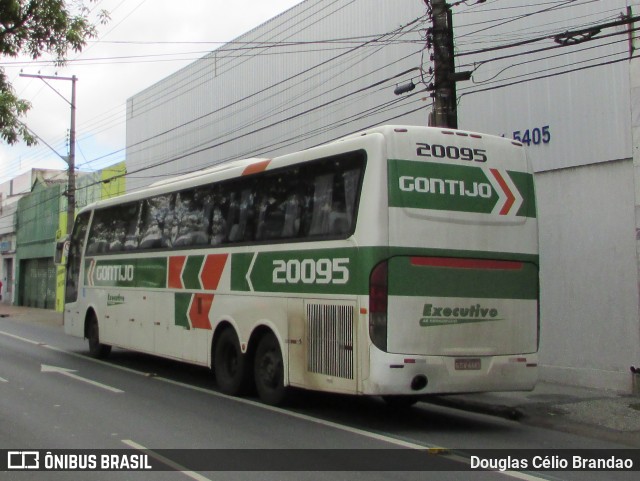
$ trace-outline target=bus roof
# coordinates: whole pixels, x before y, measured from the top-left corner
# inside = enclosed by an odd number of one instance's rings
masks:
[[[239,176],[249,166],[254,165],[258,165],[263,162],[270,160],[265,158],[249,158],[224,162],[210,167],[167,179],[155,182],[143,188],[117,196],[96,201],[80,209],[79,212],[128,202],[132,202],[169,191],[177,191],[182,189],[186,189],[195,185],[206,184],[211,180],[209,177],[223,172],[237,170]],[[201,182],[193,182],[197,179]]]
[[[462,137],[480,138],[491,138],[512,143],[517,146],[524,146],[520,142],[495,135],[490,134],[443,127],[410,126],[404,125],[383,125],[364,130],[338,139],[334,142],[340,142],[357,138],[376,133],[380,133],[386,136],[390,136],[394,133],[407,133],[416,130],[423,130],[442,133],[448,135],[454,135]]]
[[[291,154],[287,154],[273,159],[261,158],[253,158],[236,160],[219,163],[210,167],[171,178],[158,181],[138,190],[107,199],[97,201],[82,208],[79,212],[128,202],[132,202],[169,191],[173,192],[199,185],[203,185],[218,179],[217,175],[224,172],[228,173],[230,178],[240,176],[247,171],[248,166],[259,167],[261,163],[272,162],[278,163],[279,159],[289,158]],[[475,138],[490,138],[512,143],[518,146],[523,146],[518,142],[492,135],[440,127],[413,126],[399,125],[385,125],[372,128],[340,138],[325,145],[331,145],[339,142],[350,141],[372,134],[381,134],[387,137],[414,131],[430,131],[450,135]]]

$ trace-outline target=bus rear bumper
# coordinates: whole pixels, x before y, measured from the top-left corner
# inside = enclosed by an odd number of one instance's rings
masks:
[[[511,391],[529,391],[533,389],[538,379],[538,357],[537,353],[496,356],[463,356],[459,357],[437,356],[419,356],[384,353],[372,347],[370,353],[370,366],[369,378],[362,381],[362,393],[372,395],[420,395],[456,393]]]

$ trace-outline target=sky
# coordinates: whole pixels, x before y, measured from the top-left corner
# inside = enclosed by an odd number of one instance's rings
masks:
[[[47,55],[35,62],[27,58],[0,58],[1,63],[18,96],[32,103],[32,108],[23,120],[39,140],[39,144],[30,148],[23,144],[8,145],[0,142],[0,184],[32,168],[67,169],[67,164],[61,158],[68,154],[68,135],[70,124],[71,81],[62,79],[76,76],[76,167],[83,171],[95,171],[125,159],[125,115],[127,99],[225,43],[232,40],[294,6],[303,0],[191,0],[93,0],[84,2],[92,11],[90,16],[94,21],[98,12],[103,9],[109,12],[110,20],[106,25],[98,25],[98,37],[90,41],[81,53],[70,52],[65,67],[55,67]],[[20,77],[20,73],[31,75],[57,76],[61,79],[43,81],[35,78]]]

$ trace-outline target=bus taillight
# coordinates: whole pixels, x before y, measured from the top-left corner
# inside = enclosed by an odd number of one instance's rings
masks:
[[[388,296],[388,268],[387,261],[383,261],[372,270],[370,277],[369,304],[369,329],[370,337],[374,345],[383,351],[387,351],[387,318]]]

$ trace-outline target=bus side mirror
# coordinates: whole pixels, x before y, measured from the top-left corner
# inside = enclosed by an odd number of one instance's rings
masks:
[[[69,250],[70,241],[68,236],[64,236],[56,241],[54,257],[54,264],[58,266],[66,266]]]

